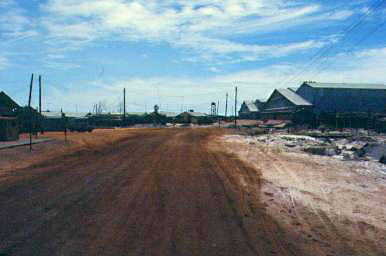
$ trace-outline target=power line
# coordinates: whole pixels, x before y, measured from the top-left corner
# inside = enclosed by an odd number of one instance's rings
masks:
[[[307,71],[311,67],[330,52],[334,48],[340,43],[342,43],[348,36],[351,33],[358,27],[362,24],[365,19],[371,14],[375,13],[382,5],[385,1],[386,0],[380,0],[379,2],[375,2],[369,9],[369,11],[364,14],[356,21],[352,23],[344,30],[339,34],[343,35],[340,37],[338,42],[334,44],[332,44],[328,47],[320,50],[316,54],[311,57],[309,63],[306,64],[303,69],[298,72],[292,76],[288,79],[281,83],[281,85],[289,83],[296,79]]]
[[[356,46],[360,45],[361,44],[365,41],[372,35],[375,33],[385,25],[386,25],[386,20],[380,24],[374,29],[368,33],[354,44]],[[312,74],[312,77],[316,77],[314,76],[319,75],[323,72],[329,67],[328,63],[327,62],[326,65],[320,67],[317,71]],[[355,47],[354,46],[346,50],[341,53],[348,53],[346,54],[353,52]]]

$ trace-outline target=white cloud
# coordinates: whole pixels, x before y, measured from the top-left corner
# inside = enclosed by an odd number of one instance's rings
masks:
[[[129,40],[143,40],[155,42],[166,42],[175,47],[181,47],[195,50],[201,59],[210,60],[218,57],[232,59],[237,61],[254,60],[270,57],[281,57],[295,52],[323,46],[327,42],[317,42],[312,40],[271,45],[250,45],[237,41],[228,38],[236,33],[246,34],[264,30],[266,31],[320,21],[345,19],[353,14],[349,11],[331,12],[323,12],[319,5],[299,5],[289,4],[281,0],[209,0],[187,1],[168,0],[164,1],[148,0],[106,0],[102,1],[88,0],[49,0],[42,8],[48,14],[42,21],[42,25],[48,30],[51,35],[60,39],[80,40],[87,41],[117,37]]]
[[[9,63],[7,58],[0,56],[0,70],[1,70],[8,66],[8,62]]]
[[[347,18],[352,16],[353,14],[353,12],[348,10],[344,10],[342,11],[338,11],[334,13],[329,14],[328,17],[333,20],[342,20],[347,19]]]
[[[302,81],[311,80],[326,82],[386,83],[386,47],[367,50],[335,57],[332,63],[325,63],[327,68],[324,72],[315,74],[314,70],[306,71],[291,82],[287,79],[298,72],[301,67],[286,63],[278,64],[257,69],[232,73],[227,75],[217,74],[211,77],[203,79],[184,77],[160,77],[144,79],[136,78],[110,83],[91,83],[80,86],[73,85],[71,91],[64,91],[64,89],[56,88],[54,93],[51,92],[49,101],[58,103],[55,108],[59,109],[63,106],[72,106],[73,102],[78,102],[80,109],[87,110],[95,103],[103,101],[114,110],[117,103],[121,101],[122,88],[127,88],[128,111],[144,111],[146,104],[148,110],[155,104],[161,105],[161,110],[176,111],[183,109],[192,108],[198,111],[208,111],[210,102],[220,100],[220,105],[224,106],[225,93],[229,92],[232,97],[234,86],[238,86],[239,92],[239,101],[255,99],[266,99],[274,88],[282,88],[298,86]],[[61,97],[65,92],[68,97]],[[81,96],[88,94],[87,98]]]
[[[56,37],[63,39],[81,40],[90,41],[96,38],[98,33],[96,27],[89,23],[83,22],[82,24],[81,22],[73,24],[59,24],[55,21],[51,19],[42,19],[42,23],[49,32]]]
[[[34,23],[30,20],[16,1],[12,0],[0,0],[0,31],[2,35],[10,40],[9,42],[14,42],[15,40],[19,40],[38,35],[34,28]]]
[[[217,73],[222,71],[220,70],[216,67],[213,66],[208,69],[208,70],[212,72],[213,72]]]

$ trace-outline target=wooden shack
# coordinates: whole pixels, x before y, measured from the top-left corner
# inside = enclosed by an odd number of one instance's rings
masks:
[[[189,111],[181,113],[176,117],[176,121],[179,123],[187,124],[189,123],[201,125],[202,124],[209,124],[213,123],[213,121],[211,117],[204,113],[196,112],[195,112],[192,110]]]
[[[2,90],[0,93],[0,141],[9,141],[18,140],[20,131],[19,127],[19,123],[16,115],[19,108],[20,108],[18,104],[4,92]]]
[[[15,141],[19,139],[19,128],[18,121],[16,117],[0,116],[0,141]]]

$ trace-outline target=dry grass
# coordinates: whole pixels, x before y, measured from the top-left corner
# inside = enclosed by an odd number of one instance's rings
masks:
[[[47,132],[38,138],[50,138],[55,140],[49,142],[33,145],[33,151],[29,152],[29,147],[25,146],[7,149],[0,151],[0,175],[1,175],[7,172],[37,164],[40,162],[55,158],[62,155],[73,153],[78,151],[95,149],[107,145],[111,145],[126,137],[135,136],[141,129],[98,129],[91,133],[67,133],[67,142],[64,141],[64,132]],[[27,137],[27,134],[22,134],[21,137]]]

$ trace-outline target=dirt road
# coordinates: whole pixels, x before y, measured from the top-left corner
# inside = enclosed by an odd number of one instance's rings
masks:
[[[206,146],[208,139],[220,131],[197,129],[137,130],[113,145],[108,145],[64,155],[28,168],[2,174],[0,185],[0,255],[300,255],[287,244],[289,237],[264,212],[259,206],[256,191],[240,184],[245,179],[250,183],[259,184],[259,176],[257,171],[247,166],[231,155],[209,151]]]
[[[33,154],[23,153],[20,148],[0,152],[0,255],[198,255],[311,255],[315,256],[366,255],[385,255],[384,236],[386,231],[361,221],[352,223],[341,216],[335,220],[321,211],[316,211],[316,198],[311,208],[294,199],[295,184],[289,183],[295,174],[307,177],[317,165],[313,162],[286,161],[274,154],[253,145],[246,145],[258,149],[248,149],[250,158],[244,160],[241,145],[234,143],[218,143],[225,131],[213,129],[124,129],[116,131],[103,131],[90,134],[72,134],[73,144],[60,146],[62,141],[35,147]],[[317,174],[330,180],[327,167]],[[287,205],[284,197],[288,186],[291,204]],[[17,164],[16,159],[28,159]]]

